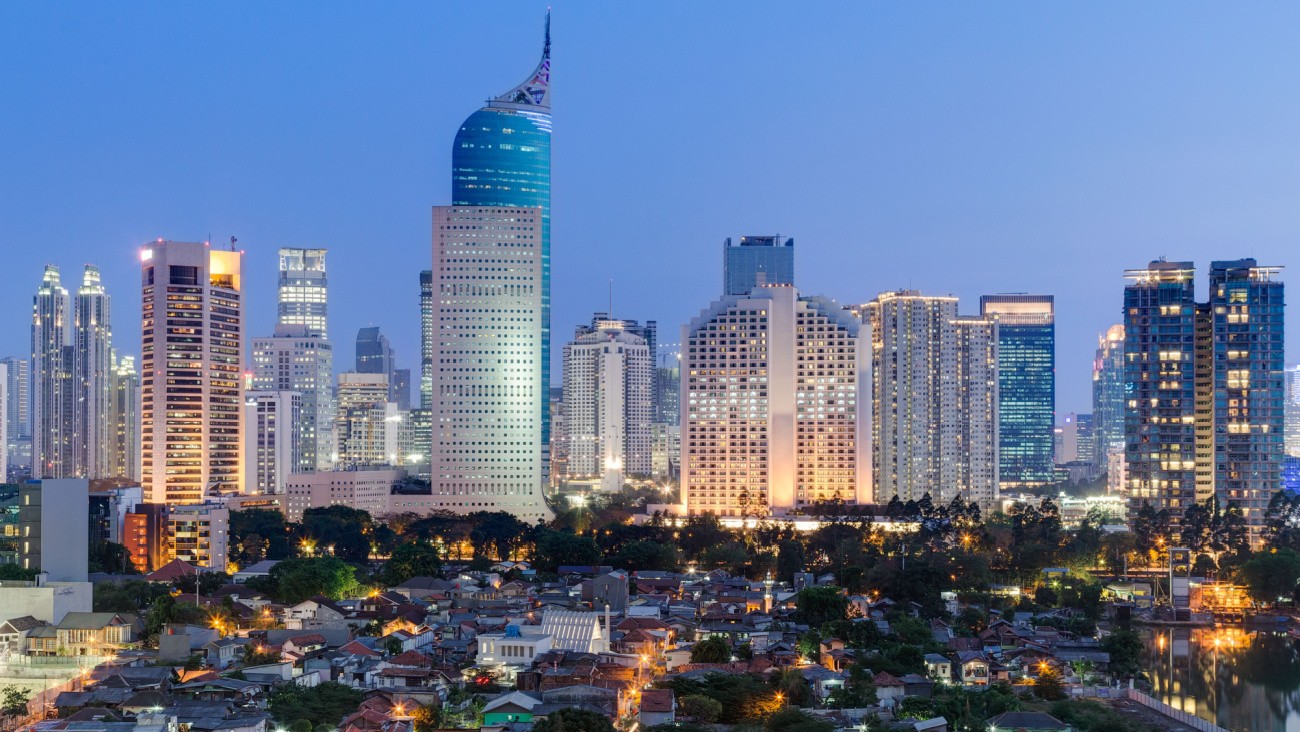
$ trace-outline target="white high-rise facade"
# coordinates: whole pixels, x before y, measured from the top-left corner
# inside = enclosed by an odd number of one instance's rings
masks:
[[[282,325],[301,325],[306,327],[308,334],[327,339],[327,294],[326,249],[280,248],[279,253],[278,316],[277,324]]]
[[[543,378],[543,218],[541,209],[498,206],[455,206],[433,208],[433,295],[435,302],[432,353],[433,440],[432,469],[433,498],[439,508],[461,513],[501,510],[530,522],[552,516],[543,498],[542,414],[547,405],[548,387]]]
[[[308,472],[331,469],[334,446],[334,428],[336,405],[333,388],[333,348],[331,342],[319,336],[312,336],[306,325],[278,325],[272,337],[254,338],[252,342],[252,389],[259,391],[292,391],[301,394],[301,417],[295,430],[299,444],[296,450],[297,465],[291,472]]]
[[[112,476],[136,481],[140,481],[141,441],[140,396],[140,380],[133,355],[116,358],[111,377],[111,417],[110,472]]]
[[[242,491],[244,485],[243,444],[243,398],[244,308],[242,288],[242,252],[212,249],[208,244],[158,240],[141,249],[142,301],[142,485],[146,503],[189,504],[201,502],[210,490]]]
[[[903,501],[918,500],[928,493],[934,501],[948,502],[959,495],[990,509],[998,494],[998,444],[997,325],[994,319],[957,317],[958,299],[950,296],[925,296],[914,291],[885,292],[858,310],[871,330],[873,421],[873,483],[877,502],[886,502],[897,496]]]
[[[1286,370],[1286,378],[1285,387],[1286,391],[1285,414],[1285,446],[1286,454],[1293,457],[1300,457],[1300,366],[1292,366]]]
[[[8,419],[0,419],[0,481],[8,482],[9,452]],[[9,399],[9,366],[5,361],[0,361],[0,404],[7,407]]]
[[[72,311],[67,290],[62,286],[58,266],[46,265],[42,282],[33,299],[33,317],[31,331],[31,388],[30,393],[33,443],[31,473],[33,478],[53,478],[78,477],[82,475],[82,465],[78,459],[76,419],[78,389],[75,384]]]
[[[283,494],[286,479],[300,464],[298,453],[300,442],[297,438],[297,428],[301,423],[302,396],[296,391],[262,391],[250,390],[245,393],[245,428],[246,494]]]
[[[111,333],[110,300],[101,281],[99,269],[93,265],[87,265],[84,270],[82,283],[76,294],[74,333],[76,384],[81,391],[77,409],[77,443],[84,456],[80,460],[85,476],[93,478],[116,477],[111,461],[115,427],[112,417],[113,359]]]
[[[626,475],[649,476],[652,466],[652,358],[645,338],[626,332],[623,321],[605,320],[564,347],[563,356],[563,426],[554,425],[552,429],[565,431],[562,437],[568,447],[567,471],[570,477],[600,478],[602,490],[621,491]]]
[[[870,458],[864,447],[870,442],[868,353],[860,322],[828,299],[800,296],[793,286],[756,287],[749,295],[727,296],[715,302],[682,329],[681,424],[682,494],[689,514],[710,513],[725,516],[762,516],[827,503],[870,503]]]
[[[4,404],[4,419],[6,423],[8,439],[12,442],[30,436],[29,423],[29,387],[30,381],[29,360],[25,358],[7,357],[0,360],[7,368],[6,382],[8,395]]]
[[[335,452],[335,467],[347,469],[377,466],[400,465],[399,439],[402,428],[402,417],[395,403],[388,401],[389,385],[387,374],[345,372],[338,376],[338,407],[335,430],[337,441]]]

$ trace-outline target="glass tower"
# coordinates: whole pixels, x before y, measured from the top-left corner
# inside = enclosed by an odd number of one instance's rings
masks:
[[[735,245],[729,237],[724,241],[724,295],[747,295],[754,287],[762,285],[794,285],[794,242],[791,237],[782,241],[780,236],[742,236]]]
[[[519,85],[492,100],[465,120],[455,138],[452,156],[452,206],[507,206],[541,209],[541,367],[544,389],[550,386],[551,354],[550,244],[551,104],[550,76],[551,72],[550,16],[548,12],[542,58],[534,71]],[[541,451],[546,452],[550,439],[550,417],[546,399],[541,398]]]
[[[1093,406],[1093,454],[1096,468],[1100,469],[1107,465],[1109,453],[1123,450],[1124,438],[1125,381],[1124,372],[1124,325],[1112,325],[1103,335],[1099,335],[1093,370],[1092,402]]]
[[[327,338],[327,298],[326,249],[280,248],[279,253],[280,264],[278,288],[278,325],[306,325],[309,334]]]
[[[1015,488],[1039,486],[1054,482],[1055,370],[1054,302],[1052,295],[1002,294],[981,297],[981,316],[996,316],[999,324],[998,366],[999,396],[999,478],[1002,488]]]

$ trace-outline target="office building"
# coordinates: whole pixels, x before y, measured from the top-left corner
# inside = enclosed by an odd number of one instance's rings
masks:
[[[1090,414],[1067,413],[1063,418],[1062,422],[1056,429],[1056,435],[1054,451],[1056,464],[1061,465],[1081,463],[1091,466],[1095,464],[1093,449],[1095,443],[1092,431],[1094,417]]]
[[[746,295],[755,287],[766,285],[794,285],[794,242],[792,238],[783,239],[779,236],[741,236],[736,244],[728,237],[724,243],[724,295]]]
[[[399,464],[398,449],[398,433],[401,417],[396,405],[388,400],[389,386],[386,375],[379,373],[357,373],[349,372],[338,375],[338,405],[335,428],[336,444],[335,467],[345,469]]]
[[[72,311],[67,290],[62,286],[58,266],[46,265],[42,282],[33,299],[33,318],[31,330],[31,410],[33,445],[32,476],[38,478],[77,477],[83,473],[83,467],[79,461],[76,418],[78,391],[74,374],[75,351],[72,345],[73,330]]]
[[[145,502],[167,504],[198,503],[211,490],[238,491],[244,487],[243,444],[243,401],[244,305],[242,289],[242,252],[212,249],[208,244],[158,240],[141,248],[141,264],[143,309],[141,398],[142,446],[142,484]]]
[[[1125,457],[1131,516],[1144,502],[1169,511],[1176,525],[1187,507],[1216,495],[1223,506],[1236,502],[1245,515],[1253,543],[1258,543],[1266,506],[1282,483],[1284,375],[1283,287],[1277,267],[1260,266],[1252,259],[1212,262],[1208,302],[1197,303],[1194,293],[1194,265],[1190,262],[1152,261],[1147,268],[1128,271],[1124,298],[1126,382],[1130,390],[1125,410]]]
[[[1055,424],[1055,344],[1054,299],[1049,295],[1001,294],[980,297],[981,316],[998,318],[999,330],[999,436],[1000,482],[1004,489],[1033,488],[1054,482],[1053,435]]]
[[[913,290],[883,293],[865,305],[855,308],[871,330],[872,425],[873,485],[877,502],[885,503],[897,495],[902,501],[919,500],[927,494],[934,500],[946,503],[959,496],[991,510],[998,499],[1000,482],[1000,378],[991,378],[1001,370],[999,317],[958,317],[958,299],[951,296],[927,296]]]
[[[433,344],[435,329],[435,306],[433,273],[430,269],[421,272],[419,277],[420,289],[421,349],[420,392],[420,409],[431,410],[433,406],[433,395],[432,386],[434,382]]]
[[[99,269],[93,265],[86,265],[81,286],[77,290],[74,311],[74,333],[76,386],[81,392],[77,401],[78,448],[84,453],[79,461],[86,476],[96,478],[113,477],[112,450],[114,438],[114,424],[112,419],[113,383],[113,364],[110,299],[101,281]]]
[[[1286,391],[1285,416],[1285,450],[1287,455],[1293,457],[1300,457],[1300,365],[1287,368],[1285,381]]]
[[[9,457],[11,450],[8,433],[9,425],[7,419],[0,419],[0,482],[8,482],[9,470]],[[3,361],[0,361],[0,406],[7,407],[9,399],[9,365]]]
[[[568,477],[599,479],[602,490],[621,491],[626,476],[647,476],[651,473],[652,357],[645,338],[627,331],[623,320],[595,321],[593,328],[579,328],[574,340],[563,348],[563,418],[568,461]]]
[[[651,477],[658,480],[675,478],[679,475],[681,443],[681,431],[679,425],[659,423],[651,424]]]
[[[334,446],[334,425],[337,407],[334,393],[333,350],[331,342],[319,336],[310,335],[306,325],[279,325],[272,337],[252,338],[252,389],[259,391],[289,391],[298,393],[301,399],[300,418],[294,430],[297,441],[297,466],[290,472],[308,472],[331,469]]]
[[[20,565],[26,569],[37,569],[47,574],[49,580],[59,582],[86,582],[88,574],[89,481],[83,478],[55,479],[31,480],[19,486]]]
[[[655,422],[675,426],[680,424],[680,354],[674,351],[673,353],[661,355],[655,371]]]
[[[4,405],[4,420],[6,424],[6,432],[11,442],[18,439],[30,436],[29,415],[30,404],[28,387],[30,382],[29,360],[25,358],[7,357],[0,360],[6,367],[7,396]]]
[[[327,339],[328,298],[325,249],[281,248],[279,254],[278,309],[277,325],[303,325],[308,335]]]
[[[135,481],[140,481],[141,441],[140,400],[140,378],[135,366],[135,356],[122,356],[115,359],[111,377],[109,476]]]
[[[384,374],[389,391],[386,400],[399,404],[406,404],[409,409],[410,389],[410,369],[396,369],[395,353],[387,337],[381,333],[379,327],[366,327],[359,329],[355,347],[355,360],[354,373]]]
[[[283,492],[284,482],[288,475],[299,470],[302,464],[298,451],[303,442],[297,433],[304,421],[302,417],[302,395],[292,391],[260,391],[252,390],[245,393],[245,446],[246,484],[244,492],[250,494],[278,494]]]
[[[299,523],[307,509],[340,505],[366,511],[373,516],[407,512],[428,513],[427,509],[421,507],[413,508],[393,502],[403,498],[429,500],[430,496],[398,496],[392,494],[392,486],[406,474],[397,468],[382,468],[293,474],[287,480],[282,508],[288,522]]]
[[[165,521],[167,543],[171,550],[167,556],[213,572],[225,572],[227,566],[229,526],[229,509],[217,500],[198,503],[166,506]]]
[[[482,488],[499,491],[488,505],[513,505],[534,517],[548,514],[538,491],[544,483],[549,462],[550,416],[545,393],[551,382],[551,200],[550,189],[551,163],[551,57],[548,13],[542,59],[522,83],[495,98],[467,118],[457,132],[452,151],[452,206],[529,210],[537,229],[529,249],[537,274],[517,275],[530,277],[527,296],[520,291],[495,304],[489,295],[479,304],[497,310],[497,315],[477,313],[487,318],[506,318],[518,325],[526,320],[532,323],[527,332],[516,330],[514,334],[537,344],[540,352],[529,357],[538,373],[540,388],[530,395],[530,403],[537,415],[527,423],[536,423],[540,434],[531,440],[538,457],[525,459],[505,472],[485,467],[468,478],[456,468],[452,496],[470,495]],[[521,286],[522,280],[500,280],[487,267],[454,280],[455,273],[435,270],[435,281],[442,300],[442,286],[455,283],[471,287],[490,287],[511,282]],[[520,482],[535,469],[537,487],[526,495]],[[519,311],[522,297],[529,300],[526,311]],[[512,256],[506,259],[516,268],[520,263]],[[452,503],[474,503],[457,497]],[[478,481],[478,487],[470,487],[466,480]],[[521,341],[510,346],[512,350],[523,345]],[[434,415],[436,424],[445,414]],[[437,362],[439,368],[454,365]]]
[[[1124,419],[1126,398],[1125,391],[1124,326],[1119,324],[1110,326],[1105,333],[1098,336],[1098,344],[1092,368],[1092,435],[1094,460],[1099,471],[1106,471],[1109,464],[1109,455],[1113,452],[1123,453],[1124,447]]]
[[[397,404],[400,411],[409,411],[411,404],[411,369],[394,369],[390,376],[390,400]]]
[[[682,495],[688,514],[711,513],[721,516],[767,516],[827,503],[869,503],[871,466],[859,446],[869,444],[867,345],[860,337],[860,323],[831,301],[817,297],[800,297],[793,286],[756,287],[747,295],[730,295],[717,300],[682,328],[681,432]]]

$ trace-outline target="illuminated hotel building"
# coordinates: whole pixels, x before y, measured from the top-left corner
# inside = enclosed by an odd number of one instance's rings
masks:
[[[574,341],[563,348],[563,418],[562,437],[567,447],[567,472],[569,477],[599,478],[603,490],[617,491],[622,489],[625,475],[647,476],[651,473],[652,369],[651,352],[645,338],[627,331],[622,320],[602,320],[590,329],[582,328]]]
[[[142,353],[142,482],[146,504],[189,504],[201,502],[210,490],[241,492],[244,486],[242,368],[243,341],[242,252],[211,249],[208,244],[158,240],[141,248],[143,310]]]
[[[1145,269],[1127,271],[1130,283],[1125,289],[1125,379],[1130,389],[1125,411],[1126,465],[1131,514],[1146,501],[1158,509],[1167,509],[1177,524],[1188,506],[1216,495],[1222,507],[1235,502],[1245,515],[1253,544],[1258,542],[1265,509],[1281,484],[1281,467],[1284,450],[1284,371],[1283,290],[1278,267],[1259,266],[1253,259],[1211,262],[1208,303],[1195,302],[1193,263],[1154,261]]]
[[[1055,345],[1054,298],[1050,295],[1000,294],[983,296],[980,300],[981,316],[997,318],[999,327],[999,474],[1002,487],[1014,489],[1038,487],[1054,482],[1055,374]]]
[[[77,441],[76,417],[78,392],[74,370],[75,352],[73,345],[73,315],[67,290],[62,286],[58,266],[46,265],[42,282],[33,299],[33,317],[31,331],[31,375],[32,457],[31,474],[33,478],[81,477],[84,473]]]
[[[93,478],[116,477],[111,461],[114,441],[114,422],[112,418],[113,358],[111,339],[110,298],[101,282],[99,268],[87,264],[75,300],[74,327],[75,367],[77,387],[81,392],[77,405],[78,447],[83,455],[80,461],[86,476]]]
[[[434,207],[432,291],[435,299],[431,363],[436,370],[430,384],[433,407],[432,483],[435,501],[444,509],[459,512],[502,510],[529,521],[551,516],[542,495],[549,449],[550,309],[550,48],[549,17],[542,60],[525,81],[469,116],[457,132],[452,153],[452,207]]]
[[[764,516],[825,503],[870,503],[870,462],[859,446],[870,443],[866,341],[860,337],[860,322],[831,301],[818,297],[801,297],[792,285],[753,288],[751,294],[725,296],[704,310],[682,329],[681,424],[682,495],[688,514],[712,513],[722,516]]]
[[[308,334],[327,339],[327,304],[326,249],[280,248],[279,254],[278,309],[278,325],[304,325]]]
[[[999,323],[995,317],[958,317],[958,299],[951,296],[926,296],[914,291],[885,292],[865,305],[855,308],[871,331],[873,485],[877,502],[887,502],[897,495],[902,501],[919,500],[927,494],[944,504],[959,496],[991,509],[999,494],[998,426],[999,422]]]

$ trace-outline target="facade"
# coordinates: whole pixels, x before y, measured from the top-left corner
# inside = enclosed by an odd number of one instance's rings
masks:
[[[27,358],[7,357],[0,360],[7,368],[6,382],[8,395],[4,404],[4,418],[9,439],[13,440],[23,437],[30,437],[30,425],[29,418],[30,400],[28,386],[30,382],[29,360]]]
[[[681,431],[682,495],[689,514],[712,513],[722,516],[767,516],[830,502],[870,502],[870,466],[859,446],[869,443],[867,349],[859,335],[860,323],[824,298],[800,297],[792,286],[757,287],[747,296],[731,295],[714,302],[682,329]]]
[[[1050,295],[1002,294],[980,297],[981,314],[987,317],[997,317],[999,324],[999,439],[1000,479],[1003,487],[1014,489],[1042,486],[1054,482],[1053,435],[1055,424],[1055,345],[1054,300]]]
[[[595,329],[580,328],[573,342],[565,346],[563,356],[564,397],[563,428],[568,457],[567,470],[570,477],[598,477],[604,490],[621,491],[626,475],[648,476],[651,472],[652,366],[651,352],[644,337],[626,331],[623,320],[598,321]]]
[[[145,502],[167,504],[196,503],[212,489],[241,490],[244,484],[243,447],[243,332],[242,252],[214,250],[208,244],[158,240],[141,248],[143,324],[142,361],[142,480]]]
[[[88,574],[89,481],[85,478],[31,480],[19,486],[20,565],[26,569],[37,569],[47,574],[49,580],[59,582],[86,582]]]
[[[540,328],[538,364],[542,389],[534,403],[541,436],[535,443],[540,469],[539,487],[545,483],[549,463],[550,417],[545,390],[551,384],[551,217],[550,177],[551,173],[551,62],[550,21],[548,13],[542,59],[527,79],[469,116],[458,131],[452,149],[452,206],[460,207],[515,208],[537,210],[536,264],[539,272],[531,286],[538,301],[526,315]],[[522,495],[507,502],[524,501]],[[448,274],[436,271],[436,278]],[[530,504],[527,512],[536,512]]]
[[[279,254],[278,309],[277,325],[300,325],[305,327],[308,335],[327,339],[328,298],[325,249],[281,248]]]
[[[741,236],[735,244],[730,237],[724,241],[724,290],[723,295],[747,295],[756,287],[766,285],[794,285],[794,242],[791,237],[784,240],[779,236]]]
[[[1096,461],[1093,451],[1095,444],[1093,432],[1093,415],[1070,413],[1065,415],[1060,426],[1056,427],[1056,437],[1054,449],[1056,464],[1065,465],[1082,463],[1089,466],[1089,472],[1093,472]]]
[[[0,419],[0,481],[8,482],[9,470],[9,457],[11,450],[8,433],[9,424],[7,419]],[[0,361],[0,406],[7,407],[9,400],[9,365],[3,361]]]
[[[957,297],[927,296],[915,291],[885,292],[857,310],[871,331],[872,421],[873,484],[876,500],[883,503],[897,496],[902,500],[919,500],[928,493],[934,501],[949,502],[959,495],[990,509],[1000,490],[1000,422],[1001,318],[986,316],[959,318]]]
[[[1198,303],[1194,296],[1194,265],[1190,262],[1153,261],[1146,269],[1127,271],[1130,283],[1125,289],[1125,379],[1131,390],[1126,406],[1125,465],[1131,515],[1145,502],[1170,512],[1176,525],[1189,505],[1217,496],[1222,506],[1234,502],[1241,507],[1256,544],[1267,504],[1281,485],[1284,419],[1283,286],[1278,277],[1281,268],[1260,266],[1252,259],[1212,262],[1208,303]]]
[[[112,415],[114,362],[112,349],[110,299],[101,281],[99,269],[93,265],[86,265],[82,283],[76,294],[74,313],[75,368],[77,387],[81,392],[77,405],[78,445],[84,456],[79,460],[86,476],[96,478],[115,476],[112,460],[115,427]]]
[[[77,390],[75,386],[72,310],[67,290],[62,286],[58,266],[46,265],[42,282],[33,299],[33,318],[31,332],[31,421],[33,441],[31,473],[33,477],[76,477],[82,473],[77,454],[76,425]]]
[[[392,485],[405,475],[400,469],[378,469],[304,473],[295,474],[288,477],[285,488],[285,499],[281,506],[289,522],[300,522],[305,511],[309,509],[340,505],[367,511],[374,516],[380,516],[391,512],[389,504]]]
[[[227,564],[229,524],[229,509],[220,503],[213,502],[168,506],[166,512],[166,525],[168,544],[171,548],[170,557],[215,572],[224,572]]]
[[[432,387],[434,380],[433,346],[435,318],[435,302],[432,270],[424,270],[419,275],[420,289],[421,351],[420,389],[419,398],[420,409],[431,410],[433,405],[433,392]]]
[[[680,371],[679,354],[675,353],[660,359],[660,365],[655,368],[655,423],[678,426],[680,422]]]
[[[1286,391],[1285,414],[1285,450],[1287,455],[1293,457],[1300,457],[1300,366],[1293,366],[1286,369],[1285,384]]]
[[[115,359],[111,377],[109,476],[135,481],[140,481],[141,441],[140,400],[140,378],[135,366],[135,356],[123,356]]]
[[[398,464],[398,432],[400,415],[395,404],[389,401],[389,385],[387,376],[381,373],[357,373],[349,372],[338,375],[338,407],[335,425],[336,445],[335,465],[340,468],[352,468]]]
[[[278,494],[283,492],[284,483],[290,473],[296,472],[302,463],[298,450],[302,442],[297,432],[302,422],[302,394],[291,391],[260,391],[252,390],[245,393],[245,457],[247,482],[244,492],[251,494]]]
[[[1098,470],[1107,470],[1110,453],[1124,450],[1124,419],[1126,399],[1125,392],[1124,325],[1114,325],[1098,337],[1098,344],[1092,370],[1092,420],[1093,454]]]
[[[294,391],[301,396],[301,417],[295,431],[299,444],[297,449],[298,463],[292,472],[307,472],[331,468],[334,449],[334,424],[337,407],[334,394],[333,349],[331,342],[319,336],[311,335],[306,325],[280,325],[271,338],[254,338],[252,342],[252,389],[259,391]]]

